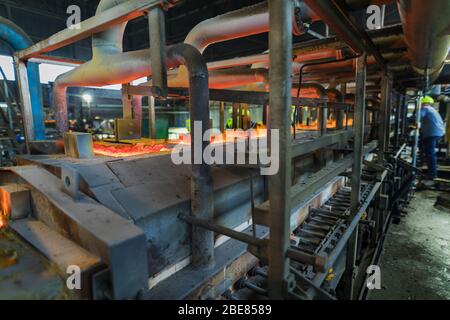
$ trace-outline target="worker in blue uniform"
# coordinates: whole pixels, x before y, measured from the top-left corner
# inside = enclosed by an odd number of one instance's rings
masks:
[[[433,108],[434,101],[432,97],[426,96],[421,101],[421,113],[420,130],[423,147],[427,163],[429,179],[435,179],[437,176],[437,163],[436,148],[439,141],[445,134],[445,129],[443,120],[438,111]]]

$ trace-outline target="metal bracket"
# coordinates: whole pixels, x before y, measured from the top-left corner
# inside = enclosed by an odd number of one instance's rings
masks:
[[[69,195],[75,200],[79,200],[79,172],[69,166],[63,165],[61,168],[61,179],[63,183],[64,188],[63,191]]]

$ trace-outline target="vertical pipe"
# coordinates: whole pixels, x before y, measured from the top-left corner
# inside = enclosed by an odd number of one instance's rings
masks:
[[[220,102],[219,116],[220,120],[220,130],[223,134],[225,131],[225,102]]]
[[[212,178],[209,165],[204,162],[203,156],[205,149],[210,145],[210,137],[205,135],[210,127],[209,91],[208,86],[208,71],[206,63],[203,57],[199,51],[191,45],[183,44],[179,44],[170,49],[169,56],[187,67],[189,75],[189,83],[191,122],[191,161],[192,165],[191,186],[191,209],[192,215],[196,218],[207,221],[213,220],[214,216],[214,203]],[[208,268],[214,264],[214,233],[198,226],[192,225],[192,263],[195,267],[204,268]],[[200,123],[201,127],[197,128]]]
[[[421,103],[422,93],[420,90],[416,98],[416,123],[417,127],[414,133],[414,144],[412,150],[412,166],[416,167],[417,163],[417,157],[418,149],[420,134],[420,130],[421,114],[420,109],[421,111]]]
[[[292,5],[290,0],[269,0],[269,23],[270,27],[269,36],[270,64],[270,96],[269,100],[270,110],[270,130],[279,130],[279,140],[271,139],[271,150],[274,143],[279,143],[279,154],[271,155],[273,162],[276,157],[279,162],[279,170],[277,174],[269,177],[270,223],[269,266],[269,296],[273,299],[284,298],[289,276],[289,260],[286,254],[290,241],[290,201],[289,197],[291,186],[291,132],[290,128],[291,96],[292,83],[291,78],[292,52]]]
[[[391,75],[388,75],[387,79],[387,83],[386,102],[387,103],[386,110],[386,118],[385,116],[386,124],[386,131],[384,147],[384,152],[388,152],[389,150],[390,143],[391,137],[391,125],[392,103],[392,79]]]
[[[26,125],[28,125],[28,129],[32,129],[32,131],[28,130],[28,133],[25,132],[25,136],[29,141],[36,140],[41,140],[45,139],[45,132],[44,115],[42,101],[42,93],[39,72],[39,65],[35,63],[29,63],[23,62],[26,69],[28,85],[26,85],[27,89],[27,93],[24,94],[30,97],[30,112],[23,111],[23,117],[29,117],[29,119],[24,119]],[[27,48],[33,44],[31,38],[19,27],[11,21],[0,16],[0,39],[6,42],[15,52]],[[16,65],[16,74],[19,78],[17,62],[15,61]],[[24,85],[21,87],[25,89]]]
[[[132,109],[133,117],[135,124],[135,125],[139,131],[139,134],[142,138],[142,97],[140,96],[133,96],[132,99]]]
[[[337,129],[342,129],[344,126],[343,122],[344,116],[344,111],[342,108],[338,108],[336,111],[336,123]],[[347,91],[347,85],[348,84],[345,83],[341,84],[341,92],[343,97],[344,103]]]
[[[379,118],[379,129],[378,133],[379,147],[378,159],[380,162],[384,161],[384,153],[386,149],[386,137],[388,129],[386,126],[387,122],[386,117],[387,119],[388,97],[388,76],[384,73],[382,78],[381,89],[381,98]]]
[[[327,127],[328,111],[328,107],[326,103],[320,110],[319,108],[319,117],[320,121],[319,126],[320,124],[320,130],[321,136],[325,135],[327,131]]]
[[[401,108],[402,112],[401,117],[401,135],[403,138],[406,134],[407,123],[408,111],[408,102],[406,90],[405,91],[402,95]]]
[[[24,124],[24,131],[26,144],[26,148],[28,153],[30,152],[29,143],[34,140],[35,133],[34,126],[32,105],[30,91],[27,67],[25,63],[15,58],[15,63],[17,79],[18,87],[20,95],[20,99],[22,108],[22,113]]]
[[[400,131],[401,115],[401,102],[402,98],[400,93],[398,91],[396,94],[396,107],[395,112],[396,110],[395,117],[395,128],[394,143],[394,147],[397,149],[399,146],[399,138],[401,130]]]
[[[361,197],[360,196],[361,180],[363,156],[364,134],[366,103],[366,83],[367,61],[367,55],[365,53],[357,59],[356,82],[355,107],[354,114],[354,124],[353,128],[354,132],[353,163],[351,183],[352,188],[351,197],[351,214],[348,220],[352,221],[360,206]],[[358,228],[357,226],[349,240],[348,244],[345,277],[346,281],[345,292],[345,298],[351,300],[354,298],[354,271],[356,259],[358,234]]]
[[[148,97],[148,101],[149,107],[148,106],[149,114],[149,138],[152,139],[156,139],[156,126],[155,103],[155,99],[153,96],[149,96],[151,97]]]
[[[167,97],[168,91],[167,77],[166,60],[166,42],[165,19],[164,12],[161,7],[156,7],[148,12],[149,32],[151,46],[150,47],[152,71],[153,89],[157,97]]]

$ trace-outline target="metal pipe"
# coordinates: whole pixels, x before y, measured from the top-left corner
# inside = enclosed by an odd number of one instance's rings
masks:
[[[230,69],[211,71],[209,74],[209,88],[214,89],[222,89],[240,86],[257,83],[267,83],[268,75],[268,71],[264,69],[242,69]],[[169,87],[176,88],[178,87],[181,88],[187,87],[187,80],[183,77],[177,76],[169,77],[168,82]]]
[[[292,42],[292,23],[288,20],[292,15],[292,7],[289,0],[269,0],[270,24],[269,40],[270,60],[270,130],[279,130],[279,137],[278,141],[271,139],[270,144],[272,151],[274,143],[278,143],[279,149],[278,154],[272,154],[272,158],[277,157],[279,168],[277,174],[269,176],[270,225],[269,262],[269,298],[278,299],[284,297],[288,282],[289,270],[289,259],[286,254],[290,244],[290,205],[291,177],[291,145],[292,141],[290,119],[292,98],[291,93],[292,82],[291,78]]]
[[[54,85],[54,105],[56,110],[57,128],[60,134],[68,130],[68,122],[66,92],[68,86],[100,86],[121,83],[128,83],[139,78],[152,74],[152,66],[147,57],[151,55],[149,49],[145,50],[122,53],[122,40],[126,22],[93,36],[93,59],[79,67],[57,78]],[[210,44],[268,31],[268,20],[267,3],[262,3],[225,14],[202,22],[190,32],[185,42],[194,45],[202,52]],[[98,6],[96,14],[104,11],[127,0],[102,0]],[[288,20],[297,22],[296,16],[292,15]],[[311,22],[319,18],[311,13]],[[187,84],[186,71],[179,75],[185,78]],[[294,5],[298,4],[295,0]]]
[[[389,81],[388,77],[385,73],[382,78],[381,89],[381,106],[379,114],[379,125],[378,132],[379,146],[378,161],[381,162],[385,159],[386,144],[386,137],[388,134],[387,122],[386,118],[388,117],[388,111],[389,105],[388,107]]]
[[[185,221],[194,226],[197,226],[202,229],[208,230],[215,233],[226,236],[233,239],[240,241],[244,243],[258,247],[262,245],[263,240],[241,232],[236,231],[232,229],[222,226],[216,224],[212,222],[190,216],[185,215],[181,215],[180,218]]]
[[[191,134],[192,145],[191,156],[192,169],[191,184],[191,209],[193,217],[206,221],[211,221],[214,217],[214,202],[212,178],[209,166],[204,162],[203,158],[204,150],[210,145],[210,138],[204,136],[210,127],[209,95],[208,84],[208,72],[206,63],[200,52],[195,48],[187,44],[179,44],[170,49],[167,56],[186,66],[189,73],[190,108]],[[208,267],[214,265],[214,236],[213,232],[197,226],[192,226],[192,262],[195,267]],[[196,122],[201,123],[201,131],[197,132],[196,126]],[[201,149],[197,144],[196,140],[201,141]],[[197,153],[200,153],[200,164],[198,157]]]
[[[99,78],[102,78],[101,72],[103,71],[103,77],[108,74],[108,70],[111,70],[114,75],[118,60],[109,61],[108,67],[102,70],[100,66],[105,62],[105,58],[118,57],[123,51],[123,37],[127,22],[125,22],[92,36],[92,60],[79,67],[72,70],[57,77],[54,84],[53,95],[53,103],[55,107],[57,132],[61,135],[68,130],[68,122],[66,90],[68,86],[89,85],[87,82],[98,79],[98,73],[100,73]],[[101,0],[96,11],[97,15],[109,9],[126,1],[127,0]],[[130,82],[133,80],[120,82],[123,84]],[[114,79],[111,75],[108,79]]]
[[[216,43],[267,32],[269,31],[269,19],[268,2],[265,1],[260,3],[223,14],[213,18],[202,21],[191,30],[183,42],[195,46],[202,54],[209,45]],[[292,14],[289,18],[291,22],[292,26],[291,30],[297,30],[296,34],[300,35],[304,32],[303,21],[310,23],[321,19],[302,2],[294,0],[289,0],[289,4],[296,10],[291,10]],[[186,77],[186,73],[184,69],[180,68],[178,74],[179,81]]]
[[[450,45],[450,35],[448,31],[450,11],[450,1],[446,0],[435,0],[431,2],[424,1],[398,0],[398,8],[402,22],[406,41],[413,68],[419,74],[425,76],[429,74],[431,79],[436,79],[444,66],[448,53]]]
[[[418,94],[416,98],[415,112],[416,120],[416,125],[417,127],[414,132],[414,142],[412,150],[412,166],[416,168],[417,162],[417,156],[419,147],[420,135],[421,110],[421,106],[422,92],[418,92]]]
[[[29,128],[26,128],[25,132],[27,141],[38,140],[45,140],[45,132],[44,115],[42,101],[42,92],[39,73],[39,66],[35,63],[28,63],[27,68],[27,72],[31,103],[31,110],[24,109],[22,112],[25,119],[24,123],[29,124]],[[29,47],[34,44],[30,37],[18,26],[9,20],[8,20],[0,16],[0,39],[6,42],[15,52]]]
[[[152,9],[148,14],[149,32],[151,46],[150,47],[151,61],[153,69],[153,81],[155,96],[164,98],[167,97],[168,91],[166,61],[166,36],[164,10],[160,7]]]
[[[262,33],[269,31],[269,14],[267,0],[260,3],[223,14],[213,18],[205,20],[194,27],[189,33],[184,42],[192,45],[198,49],[202,54],[209,45],[216,43]],[[290,5],[296,8],[298,13],[302,15],[300,19],[311,22],[318,21],[320,18],[313,12],[306,7],[304,3],[290,0]],[[297,26],[298,20],[298,16],[294,16],[294,9],[288,18],[298,30],[302,26]]]
[[[371,55],[374,56],[378,64],[384,69],[385,65],[384,60],[370,38],[365,32],[360,30],[350,18],[341,5],[336,2],[336,0],[305,0],[305,3],[323,19],[325,23],[329,25],[343,41],[345,41],[355,53],[362,53],[366,52]]]

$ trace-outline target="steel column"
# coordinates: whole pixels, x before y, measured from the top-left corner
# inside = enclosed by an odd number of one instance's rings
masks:
[[[415,109],[416,115],[416,123],[417,127],[414,133],[414,144],[412,150],[412,166],[416,167],[417,163],[417,158],[418,148],[420,136],[420,130],[421,114],[420,109],[421,111],[421,103],[422,93],[423,92],[419,91],[416,98],[416,111]]]
[[[363,156],[364,138],[364,132],[366,104],[366,86],[367,64],[367,55],[365,53],[357,59],[356,82],[356,89],[354,113],[354,142],[353,163],[351,183],[352,188],[351,197],[351,214],[348,221],[352,221],[359,209],[361,200],[360,189],[361,191],[361,180]],[[354,296],[354,272],[357,250],[358,232],[359,230],[357,226],[349,239],[347,250],[347,256],[345,278],[345,298],[351,300]]]
[[[148,107],[149,113],[149,138],[152,139],[156,139],[156,113],[155,109],[156,105],[155,103],[155,99],[153,96],[149,96],[148,99],[149,109]]]
[[[394,145],[394,146],[396,150],[399,146],[399,136],[401,131],[400,130],[401,107],[401,102],[402,98],[400,93],[397,92],[396,95],[397,100],[396,98],[395,121],[395,126]]]
[[[22,116],[24,124],[24,130],[27,152],[30,151],[29,147],[29,143],[34,140],[34,124],[33,120],[32,107],[28,77],[27,66],[25,62],[21,62],[16,58],[14,58],[17,78],[18,87],[20,95],[20,100]]]
[[[167,97],[168,91],[167,76],[166,59],[167,61],[166,52],[166,41],[165,18],[163,9],[160,7],[156,7],[148,12],[150,42],[151,44],[150,48],[152,71],[153,91],[157,97]]]
[[[269,49],[271,53],[270,58],[270,97],[269,101],[270,109],[270,129],[279,131],[279,140],[271,139],[270,144],[279,143],[279,155],[272,155],[272,159],[277,156],[279,163],[279,170],[277,174],[269,177],[270,223],[269,266],[269,297],[273,299],[280,299],[285,297],[288,282],[289,270],[289,260],[287,256],[287,251],[290,245],[290,215],[291,163],[291,144],[292,140],[290,120],[291,108],[291,91],[292,85],[291,76],[292,54],[292,3],[288,0],[269,0],[269,22],[270,26],[269,39]]]
[[[220,102],[219,115],[220,122],[220,126],[219,127],[221,132],[224,133],[225,131],[225,102]]]
[[[387,78],[386,97],[386,115],[385,119],[386,123],[385,147],[384,151],[385,153],[389,151],[390,142],[391,136],[391,126],[392,104],[392,89],[393,85],[392,76],[388,74]]]
[[[381,86],[381,99],[379,117],[379,133],[378,131],[379,148],[378,159],[381,163],[384,159],[384,153],[386,149],[386,137],[388,130],[386,126],[387,122],[386,118],[388,117],[387,113],[388,105],[388,90],[389,82],[387,74],[383,74]]]

